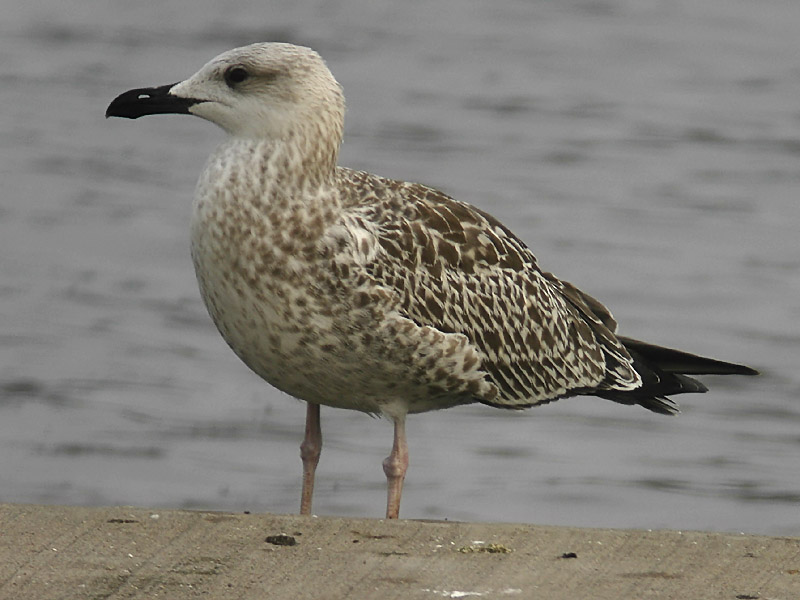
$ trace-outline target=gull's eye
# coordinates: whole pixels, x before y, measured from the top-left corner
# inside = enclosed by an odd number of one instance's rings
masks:
[[[232,66],[225,71],[224,75],[224,79],[228,87],[232,88],[249,78],[250,74],[243,66]]]

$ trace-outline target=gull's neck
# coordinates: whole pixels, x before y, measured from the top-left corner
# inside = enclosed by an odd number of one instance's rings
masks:
[[[283,190],[295,190],[300,189],[307,193],[329,186],[334,178],[341,138],[341,134],[332,135],[322,123],[316,124],[312,122],[300,127],[290,129],[277,136],[264,137],[234,136],[220,146],[215,154],[216,158],[233,159],[236,164],[229,164],[227,168],[235,170],[237,163],[241,169],[261,175],[259,183],[264,187],[261,191],[280,195]]]
[[[259,139],[235,136],[222,143],[210,158],[198,183],[192,229],[197,233],[214,223],[241,228],[244,235],[257,234],[257,230],[275,232],[271,238],[276,247],[288,252],[294,252],[308,244],[314,245],[329,224],[335,220],[341,206],[341,200],[335,182],[338,144],[324,143],[322,136],[290,135],[285,138]],[[230,229],[227,235],[234,235]]]

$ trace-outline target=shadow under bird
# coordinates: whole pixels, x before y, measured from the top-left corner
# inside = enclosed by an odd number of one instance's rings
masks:
[[[234,352],[257,374],[277,388],[308,403],[305,436],[300,448],[304,472],[300,514],[310,514],[315,472],[321,450],[320,405],[357,410],[390,418],[394,424],[394,444],[383,464],[388,483],[387,518],[397,518],[408,458],[405,430],[406,415],[477,402],[504,409],[521,409],[575,395],[592,395],[666,414],[679,412],[670,395],[708,390],[690,375],[711,374],[755,375],[754,369],[618,336],[613,316],[598,300],[539,268],[535,256],[518,237],[491,215],[421,184],[398,181],[337,166],[345,109],[343,91],[319,55],[311,49],[283,43],[259,43],[221,53],[188,79],[173,85],[130,90],[112,101],[105,116],[132,118],[161,113],[193,114],[217,124],[229,134],[208,161],[196,188],[191,225],[191,252],[202,297],[217,328]]]

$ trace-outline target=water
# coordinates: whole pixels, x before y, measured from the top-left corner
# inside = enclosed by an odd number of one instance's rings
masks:
[[[673,419],[591,398],[570,399],[519,414],[475,406],[409,418],[411,462],[402,508],[403,517],[800,534],[800,324],[800,209],[796,197],[800,180],[800,37],[800,7],[793,3],[624,1],[371,3],[367,2],[235,2],[174,0],[103,5],[64,0],[4,5],[0,33],[0,170],[0,501],[103,505],[114,504],[284,512],[298,510],[304,406],[261,382],[241,365],[215,332],[199,299],[188,253],[188,220],[194,180],[222,133],[198,119],[158,116],[135,122],[102,119],[107,102],[126,89],[181,80],[218,52],[254,41],[281,40],[311,45],[323,54],[347,93],[349,108],[342,164],[430,184],[494,213],[531,245],[543,265],[609,304],[628,335],[756,366],[761,378],[706,378],[712,394],[679,397],[684,413]],[[358,414],[323,408],[325,444],[314,505],[318,514],[383,516],[385,490],[381,462],[391,446],[391,424]]]

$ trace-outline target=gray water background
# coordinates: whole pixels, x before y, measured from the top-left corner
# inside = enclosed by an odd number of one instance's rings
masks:
[[[194,181],[222,133],[208,123],[186,117],[154,117],[135,122],[102,119],[109,100],[126,89],[179,81],[221,51],[255,41],[278,40],[310,45],[324,55],[349,98],[342,164],[433,185],[495,214],[531,246],[544,266],[610,305],[624,334],[758,367],[761,378],[706,378],[711,394],[679,397],[684,412],[674,419],[592,398],[570,399],[516,414],[477,405],[409,418],[411,460],[401,517],[800,534],[800,204],[800,4],[795,2],[595,0],[549,2],[436,0],[432,2],[179,0],[101,3],[75,0],[3,1],[0,35],[0,501],[295,512],[298,507],[304,406],[253,376],[223,344],[201,305],[188,252],[188,222]],[[383,516],[386,490],[381,464],[391,445],[391,423],[323,407],[324,446],[314,511],[326,515]]]

